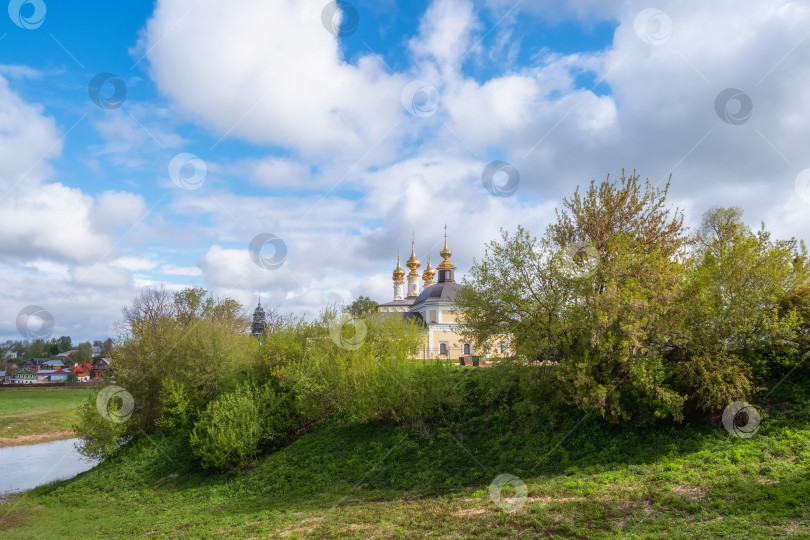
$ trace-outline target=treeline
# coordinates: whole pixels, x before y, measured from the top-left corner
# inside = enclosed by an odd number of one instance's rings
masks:
[[[774,384],[781,375],[806,360],[810,346],[810,293],[806,250],[802,241],[774,239],[764,227],[753,231],[743,223],[741,209],[716,207],[705,213],[698,231],[685,228],[682,211],[667,204],[668,183],[659,189],[634,174],[617,182],[605,181],[565,199],[556,219],[539,239],[520,227],[513,233],[502,231],[501,240],[490,242],[482,259],[475,262],[457,299],[470,337],[480,345],[495,336],[510,335],[520,357],[549,366],[560,386],[561,400],[587,411],[596,410],[611,421],[628,420],[646,424],[664,418],[674,419],[715,417],[733,401],[749,399]]]
[[[424,365],[407,360],[422,336],[418,327],[399,318],[370,316],[363,319],[351,319],[351,313],[331,308],[324,311],[318,320],[310,322],[294,317],[279,317],[270,332],[258,339],[248,333],[249,321],[242,313],[242,305],[231,299],[216,299],[200,288],[171,294],[163,290],[146,290],[124,312],[127,333],[113,350],[110,374],[115,376],[115,385],[125,390],[92,397],[81,410],[78,428],[84,454],[101,458],[114,454],[123,442],[167,428],[183,434],[201,467],[222,469],[247,465],[259,454],[282,446],[326,419],[400,421],[412,426],[453,405],[455,393],[446,367],[434,364]]]
[[[49,340],[39,339],[33,341],[23,340],[8,340],[0,345],[0,360],[13,361],[20,359],[24,361],[34,358],[51,358],[63,353],[75,350],[75,353],[71,356],[71,360],[77,362],[92,362],[92,347],[100,347],[102,356],[107,355],[112,350],[113,342],[111,337],[103,341],[99,340],[83,342],[75,345],[69,335]]]

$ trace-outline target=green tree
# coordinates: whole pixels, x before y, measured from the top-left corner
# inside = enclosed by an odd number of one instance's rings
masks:
[[[58,351],[56,354],[68,352],[68,351],[72,350],[72,339],[68,336],[60,336],[62,337],[52,339],[52,343],[54,343],[57,347]]]
[[[102,356],[107,356],[111,353],[114,343],[112,339],[113,338],[107,338],[103,343],[101,347],[102,347]]]
[[[38,339],[26,347],[22,360],[26,361],[35,358],[49,358],[51,355],[51,344],[40,339]]]
[[[560,260],[549,238],[535,239],[520,225],[514,235],[501,231],[501,241],[492,241],[485,247],[485,255],[480,261],[476,260],[468,274],[463,278],[463,286],[455,298],[460,309],[466,337],[474,341],[476,348],[484,348],[487,342],[509,335],[518,355],[530,359],[558,359],[559,353],[574,346],[576,283],[572,283],[563,276]]]
[[[678,301],[683,281],[683,269],[678,260],[688,241],[681,211],[668,205],[666,200],[670,183],[659,189],[635,173],[615,183],[607,180],[597,185],[593,181],[584,196],[577,190],[573,196],[564,200],[556,222],[550,228],[549,235],[559,248],[568,251],[567,259],[571,259],[571,246],[589,245],[593,256],[598,257],[591,273],[582,279],[574,279],[578,339],[575,348],[567,350],[561,361],[561,375],[577,405],[584,409],[595,408],[607,417],[650,421],[662,417],[681,419],[684,397],[674,390],[668,380],[672,371],[665,361],[663,351],[682,340],[680,323],[682,307]]]
[[[634,174],[617,182],[592,183],[583,195],[578,189],[571,198],[564,199],[562,210],[539,242],[520,229],[512,239],[504,233],[501,243],[490,244],[484,261],[476,261],[458,299],[464,321],[479,342],[490,334],[511,333],[521,356],[559,361],[558,372],[570,400],[584,410],[595,409],[608,418],[648,421],[661,417],[682,418],[683,397],[667,382],[671,372],[662,352],[680,341],[681,308],[678,304],[684,274],[678,259],[687,243],[682,212],[666,205],[669,183],[659,189]]]
[[[701,227],[694,237],[694,252],[690,262],[689,280],[683,302],[688,308],[689,347],[694,351],[718,351],[741,358],[748,367],[747,372],[760,380],[767,376],[771,362],[790,362],[797,352],[796,346],[802,313],[802,292],[808,278],[805,268],[807,256],[803,245],[795,240],[773,240],[763,226],[757,231],[750,230],[743,222],[741,208],[715,208],[705,212]]]
[[[92,345],[88,342],[84,342],[77,345],[76,352],[72,353],[70,358],[72,362],[77,363],[93,363],[92,349]]]
[[[351,314],[351,316],[358,318],[364,318],[377,313],[377,309],[378,303],[367,296],[360,296],[348,306],[344,307],[344,311]]]
[[[802,283],[792,289],[785,295],[780,303],[780,313],[782,317],[786,316],[792,311],[796,313],[798,326],[796,336],[797,348],[801,357],[810,350],[810,283]]]

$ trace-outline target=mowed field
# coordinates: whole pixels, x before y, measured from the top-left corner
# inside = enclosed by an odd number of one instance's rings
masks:
[[[76,408],[91,394],[91,389],[80,387],[57,387],[49,388],[38,387],[34,388],[0,388],[0,447],[35,443],[73,437],[72,425],[76,418]]]

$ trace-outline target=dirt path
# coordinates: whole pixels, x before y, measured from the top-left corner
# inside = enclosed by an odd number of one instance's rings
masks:
[[[29,445],[52,441],[72,438],[76,436],[75,432],[68,430],[41,434],[27,435],[19,435],[11,437],[0,438],[0,448],[8,447],[12,446]]]

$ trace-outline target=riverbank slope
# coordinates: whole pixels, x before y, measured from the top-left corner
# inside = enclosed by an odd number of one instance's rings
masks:
[[[393,425],[337,423],[320,426],[279,451],[263,457],[248,469],[221,474],[200,471],[181,436],[165,432],[135,441],[115,457],[76,478],[40,487],[0,505],[0,529],[4,538],[95,537],[163,536],[176,538],[197,537],[379,538],[446,537],[662,538],[764,538],[810,535],[810,400],[807,396],[810,377],[795,373],[759,406],[763,420],[754,438],[735,438],[719,426],[660,426],[641,429],[630,426],[608,426],[598,419],[574,410],[534,411],[529,422],[516,416],[515,403],[463,410],[452,424],[428,426],[423,433]],[[512,474],[526,483],[526,496],[504,501],[492,497],[491,483],[501,474]],[[508,487],[501,496],[520,495]]]

